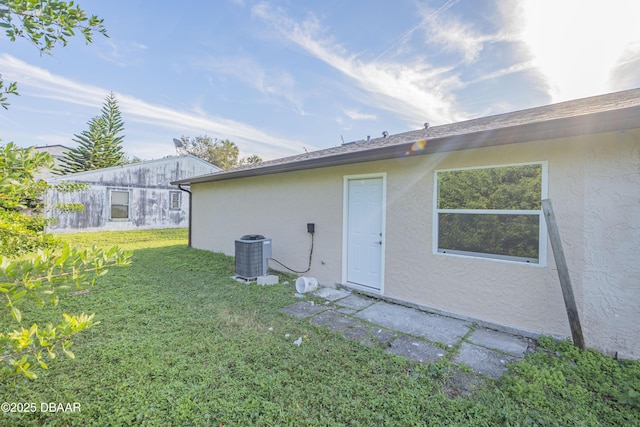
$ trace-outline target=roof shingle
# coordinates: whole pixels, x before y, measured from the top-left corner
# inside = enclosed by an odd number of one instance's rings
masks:
[[[363,140],[334,147],[239,167],[198,177],[194,177],[176,182],[186,184],[231,179],[306,169],[377,160],[402,156],[406,154],[426,154],[441,151],[448,151],[540,139],[606,131],[611,129],[600,122],[625,121],[625,126],[640,127],[640,88],[623,91],[574,100],[507,113],[421,129],[369,140]],[[425,141],[418,146],[417,153],[411,152],[411,145],[419,141]]]

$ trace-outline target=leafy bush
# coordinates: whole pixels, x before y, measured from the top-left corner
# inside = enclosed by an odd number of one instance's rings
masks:
[[[548,337],[542,337],[539,341],[540,346],[536,352],[530,355],[524,360],[510,366],[509,374],[502,378],[498,391],[489,393],[488,398],[501,400],[505,408],[504,421],[513,423],[517,420],[530,419],[533,425],[574,425],[595,426],[600,425],[615,426],[639,425],[640,415],[637,411],[637,402],[632,397],[640,388],[640,363],[629,361],[618,361],[593,350],[582,351],[567,341],[558,342]]]
[[[61,348],[63,353],[70,357],[75,357],[69,349],[71,345],[70,337],[93,326],[92,315],[58,313],[57,318],[62,317],[62,322],[56,325],[49,320],[44,327],[32,322],[25,328],[20,306],[30,303],[42,308],[47,301],[54,306],[58,304],[60,291],[67,291],[72,285],[81,290],[82,286],[93,285],[96,277],[105,274],[108,266],[128,264],[129,254],[115,247],[108,250],[94,248],[90,250],[78,250],[67,244],[63,245],[45,231],[46,222],[42,216],[42,203],[43,193],[49,186],[43,181],[36,181],[34,177],[38,170],[52,165],[52,158],[46,153],[37,153],[33,148],[21,149],[10,143],[0,149],[0,295],[8,310],[0,313],[0,319],[6,318],[10,323],[0,329],[0,378],[22,373],[30,379],[35,379],[34,363],[45,369],[49,368],[42,355],[52,359],[56,357],[56,349]],[[72,191],[78,187],[72,185],[66,189]]]

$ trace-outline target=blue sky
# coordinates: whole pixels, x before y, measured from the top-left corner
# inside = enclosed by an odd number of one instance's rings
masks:
[[[0,112],[0,139],[23,146],[61,144],[74,147],[73,136],[88,128],[87,122],[98,113],[109,91],[115,92],[125,123],[124,149],[129,155],[151,160],[174,154],[173,137],[205,135],[236,142],[243,156],[258,154],[265,160],[339,145],[346,142],[422,128],[425,122],[437,125],[626,89],[640,87],[640,3],[636,0],[450,0],[274,1],[232,0],[167,2],[134,0],[78,0],[83,9],[104,19],[110,38],[97,35],[93,44],[87,45],[79,38],[43,57],[26,41],[11,42],[0,37],[0,73],[6,81],[18,81],[20,97],[10,97],[10,110]]]

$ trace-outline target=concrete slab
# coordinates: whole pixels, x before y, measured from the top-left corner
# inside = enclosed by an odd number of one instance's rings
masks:
[[[319,297],[328,298],[325,303],[316,304],[302,300],[280,310],[297,318],[310,318],[310,322],[340,332],[347,338],[372,347],[383,346],[386,352],[418,361],[436,361],[445,356],[448,351],[432,343],[440,343],[450,347],[459,343],[465,338],[452,362],[467,365],[474,373],[457,372],[458,377],[447,386],[452,396],[468,393],[479,383],[473,378],[477,374],[492,378],[499,378],[507,369],[507,365],[518,360],[536,344],[527,338],[486,328],[479,327],[467,336],[471,322],[425,312],[412,308],[372,298],[351,294],[338,298],[343,293],[336,293],[334,289],[329,288]]]
[[[353,326],[360,321],[351,317],[337,312],[333,310],[328,310],[316,315],[310,319],[310,322],[314,324],[324,326],[333,331],[343,331]]]
[[[485,328],[478,328],[468,336],[466,340],[475,344],[502,352],[521,357],[526,353],[530,345],[530,341],[526,338]]]
[[[362,343],[370,346],[374,346],[375,344],[370,338],[370,327],[364,323],[360,323],[351,328],[348,329],[343,332],[343,336],[348,339]]]
[[[343,307],[340,307],[336,308],[336,311],[344,314],[352,314],[356,313],[357,310],[356,310],[349,308]]]
[[[261,276],[257,277],[257,284],[262,286],[269,285],[273,285],[278,284],[280,278],[276,275],[268,275],[266,276]]]
[[[447,351],[421,340],[406,335],[402,335],[390,343],[390,347],[385,352],[406,357],[410,359],[422,362],[433,361],[437,361],[445,355]]]
[[[486,379],[483,377],[471,372],[465,372],[455,367],[447,376],[444,386],[445,390],[444,390],[448,397],[453,398],[463,396],[469,396],[485,384]]]
[[[464,342],[455,358],[454,356],[453,362],[458,364],[463,363],[470,367],[476,373],[497,379],[507,370],[507,364],[515,362],[519,359],[512,356],[508,356],[476,345]]]
[[[388,344],[392,342],[397,336],[397,332],[387,329],[370,326],[370,335],[380,344]]]
[[[358,311],[370,306],[378,300],[358,295],[351,295],[347,297],[336,302],[336,306],[337,305]]]
[[[344,331],[343,334],[346,338],[351,339],[365,345],[371,346],[371,347],[379,345],[388,345],[392,340],[396,338],[396,332],[390,330],[372,326],[358,320],[357,323],[352,327]]]
[[[335,301],[349,296],[352,292],[342,289],[335,289],[322,287],[312,293],[314,295],[329,301]]]
[[[460,320],[424,312],[419,310],[385,302],[378,302],[354,315],[356,316],[389,329],[393,329],[407,334],[425,338],[433,342],[437,342],[447,345],[455,345],[462,339],[469,330],[470,323]]]
[[[328,306],[317,304],[313,304],[313,305],[309,302],[303,301],[299,301],[289,306],[282,308],[281,311],[299,318],[306,318],[324,311],[328,310]]]

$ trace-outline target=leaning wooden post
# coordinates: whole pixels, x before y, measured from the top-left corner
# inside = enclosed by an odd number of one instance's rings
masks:
[[[569,272],[566,262],[558,229],[550,200],[546,199],[541,201],[552,249],[557,269],[570,326],[574,345],[584,350],[585,344],[576,304],[570,280]]]

